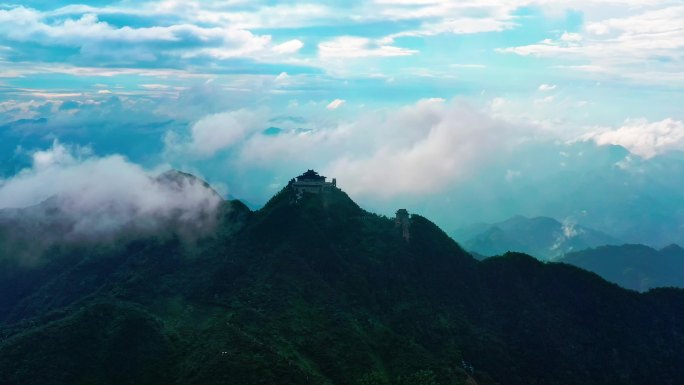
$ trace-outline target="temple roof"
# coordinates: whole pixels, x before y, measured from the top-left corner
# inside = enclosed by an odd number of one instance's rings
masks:
[[[311,169],[310,169],[301,175],[297,177],[297,181],[302,181],[306,180],[313,181],[325,181],[326,177],[324,176],[319,175],[318,173]]]

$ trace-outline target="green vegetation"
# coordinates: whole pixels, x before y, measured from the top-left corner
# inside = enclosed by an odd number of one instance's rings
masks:
[[[411,216],[410,241],[406,242],[393,220],[364,211],[339,190],[323,195],[305,194],[300,200],[286,188],[261,210],[252,212],[238,202],[224,205],[219,227],[205,238],[188,240],[171,232],[139,238],[130,237],[109,244],[60,246],[47,250],[40,263],[28,267],[10,263],[11,256],[4,255],[0,283],[0,371],[2,384],[255,384],[428,385],[475,384],[676,384],[684,375],[684,290],[662,289],[643,294],[624,290],[587,271],[563,264],[544,264],[524,254],[510,254],[477,262],[431,222],[417,215]]]

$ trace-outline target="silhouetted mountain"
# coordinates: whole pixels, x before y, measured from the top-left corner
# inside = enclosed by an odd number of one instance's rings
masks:
[[[463,244],[466,249],[480,255],[487,256],[500,255],[508,251],[521,252],[532,255],[542,260],[551,260],[561,256],[566,253],[607,244],[617,244],[622,243],[607,234],[579,225],[560,222],[552,218],[544,217],[527,218],[522,216],[515,216],[505,221],[493,224],[476,224],[454,231],[454,238],[458,240],[464,240]]]
[[[523,254],[510,254],[477,262],[429,220],[416,214],[410,217],[408,242],[394,220],[364,211],[338,188],[319,194],[298,193],[288,186],[255,213],[237,201],[219,205],[217,227],[210,233],[189,241],[169,231],[100,244],[56,244],[44,253],[37,264],[23,267],[10,252],[0,256],[0,369],[3,384],[481,384],[677,384],[684,374],[684,290],[660,289],[643,294],[625,290],[593,274],[566,264],[545,264]]]
[[[684,287],[684,249],[676,245],[671,245],[660,250],[655,249],[642,245],[623,245],[621,246],[604,246],[568,254],[558,261],[571,264],[595,272],[607,280],[614,282],[626,288],[639,291],[644,291],[657,287]]]

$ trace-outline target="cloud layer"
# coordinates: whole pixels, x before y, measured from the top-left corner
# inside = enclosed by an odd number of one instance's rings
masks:
[[[76,48],[81,62],[94,63],[104,60],[112,64],[136,65],[147,62],[155,62],[158,66],[160,60],[188,58],[204,56],[222,59],[237,57],[251,57],[255,58],[294,53],[304,45],[298,40],[287,41],[273,46],[270,35],[256,35],[244,29],[217,26],[205,27],[190,23],[180,23],[169,25],[157,25],[149,27],[114,26],[105,21],[101,21],[96,13],[85,12],[76,17],[71,16],[53,17],[49,14],[20,6],[15,8],[0,10],[0,36],[6,40],[18,43],[38,44],[47,50],[51,47]],[[97,12],[95,7],[87,11]]]
[[[651,122],[645,119],[638,119],[634,120],[628,120],[623,126],[616,129],[602,129],[591,132],[582,137],[586,140],[592,140],[599,145],[608,145],[606,144],[618,145],[626,148],[631,152],[643,158],[648,159],[660,154],[673,150],[684,151],[684,122],[671,119],[665,119],[661,121]]]
[[[67,234],[93,236],[111,235],[124,230],[150,230],[174,222],[199,228],[211,221],[222,199],[214,192],[196,180],[188,178],[177,178],[175,183],[152,177],[148,171],[118,155],[98,157],[80,148],[69,148],[55,141],[51,149],[33,152],[33,166],[15,176],[0,183],[0,209],[23,208],[42,205],[26,212],[42,212],[41,207],[59,212],[58,219],[69,226]]]
[[[582,26],[567,23],[549,31],[542,37],[525,35],[524,43],[515,38],[516,45],[503,38],[501,45],[490,49],[495,52],[571,59],[573,68],[581,69],[591,68],[617,72],[625,76],[639,77],[635,65],[647,60],[655,73],[641,76],[677,78],[684,31],[679,22],[684,11],[680,2],[669,0],[640,2],[631,0],[615,1],[588,0],[576,1],[516,0],[503,3],[481,0],[451,2],[437,1],[382,0],[371,2],[359,1],[319,4],[281,4],[277,2],[143,1],[132,7],[126,2],[114,2],[108,5],[90,6],[75,4],[44,6],[39,9],[12,3],[0,6],[0,65],[18,76],[31,71],[54,71],[68,64],[105,73],[103,67],[143,71],[152,67],[200,73],[223,71],[274,72],[268,66],[250,69],[245,63],[276,63],[283,66],[317,67],[322,70],[364,69],[354,63],[381,58],[400,58],[408,56],[433,55],[429,46],[411,41],[418,39],[427,42],[444,37],[508,32],[523,27],[531,17],[541,16],[555,23],[564,15],[580,11],[586,21]],[[330,28],[351,33],[330,33]],[[45,62],[60,63],[60,66],[45,66]],[[424,66],[420,59],[416,59],[416,65]],[[12,66],[21,61],[23,66]]]
[[[297,165],[303,168],[314,166],[344,182],[345,190],[355,195],[391,196],[435,193],[465,176],[479,171],[493,156],[509,150],[535,133],[533,127],[516,125],[492,118],[476,108],[461,101],[447,101],[435,98],[421,100],[414,104],[395,109],[365,113],[353,121],[327,125],[322,121],[307,122],[304,130],[296,124],[289,128],[285,125],[272,133],[264,132],[267,111],[255,112],[240,110],[212,115],[193,125],[188,144],[175,142],[167,149],[178,156],[183,154],[182,148],[197,148],[204,142],[204,150],[215,152],[222,151],[232,154],[229,158],[236,170],[263,168],[279,169],[284,166],[291,173],[298,172]],[[339,99],[327,105],[327,110],[339,107],[343,103]],[[263,122],[260,130],[257,122]]]

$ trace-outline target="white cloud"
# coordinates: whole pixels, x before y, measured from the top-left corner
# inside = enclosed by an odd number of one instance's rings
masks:
[[[248,29],[273,28],[290,28],[314,26],[351,18],[351,15],[344,13],[333,7],[315,3],[260,5],[238,11],[234,5],[224,2],[188,1],[186,2],[175,2],[174,7],[181,7],[190,20],[202,23],[232,25],[238,28]],[[170,10],[166,12],[177,14],[178,10]]]
[[[524,5],[522,1],[497,2],[473,0],[457,1],[423,1],[384,0],[373,2],[376,9],[376,14],[385,19],[394,20],[418,20],[422,21],[419,28],[397,33],[390,37],[411,36],[430,36],[438,34],[465,34],[502,31],[516,26],[514,12],[519,6]]]
[[[191,179],[178,178],[168,181],[154,178],[148,171],[118,155],[97,158],[85,149],[70,148],[55,141],[51,149],[33,152],[33,166],[6,180],[0,181],[0,209],[29,207],[51,199],[49,206],[58,209],[64,222],[70,224],[70,235],[107,235],[132,228],[143,229],[152,229],[173,219],[192,226],[201,227],[199,222],[214,213],[221,200],[213,191]],[[43,220],[49,218],[33,218]]]
[[[496,97],[490,101],[490,107],[493,112],[497,112],[501,110],[508,102],[509,101],[502,97]]]
[[[39,171],[62,165],[66,165],[75,163],[77,159],[74,157],[76,156],[80,157],[90,155],[91,151],[89,148],[78,147],[75,149],[71,149],[61,144],[56,140],[55,140],[52,147],[46,150],[37,150],[31,154],[32,158],[33,169]]]
[[[557,33],[554,37],[534,44],[504,48],[499,51],[524,55],[557,56],[588,61],[587,65],[613,68],[627,63],[635,67],[646,59],[655,66],[647,75],[631,68],[628,74],[666,82],[674,78],[681,82],[681,66],[682,30],[679,25],[683,15],[681,3],[676,1],[532,0],[516,0],[501,2],[486,0],[443,1],[421,0],[353,1],[340,5],[309,3],[271,5],[258,2],[227,1],[152,1],[134,5],[124,2],[103,6],[72,5],[48,11],[40,11],[24,7],[0,9],[0,35],[10,42],[37,44],[47,50],[57,50],[63,46],[77,48],[81,65],[108,66],[123,70],[142,70],[141,63],[157,63],[168,68],[182,68],[190,63],[181,60],[199,58],[209,59],[206,64],[234,58],[250,58],[258,61],[317,66],[334,73],[354,73],[353,64],[324,59],[410,56],[419,51],[402,46],[394,40],[405,36],[426,37],[442,34],[465,34],[502,31],[515,28],[526,21],[518,12],[525,7],[541,8],[547,17],[563,17],[568,9],[581,10],[587,23],[583,30]],[[319,62],[309,57],[309,51],[293,57],[305,45],[299,37],[276,45],[270,35],[251,32],[257,30],[324,26],[341,28],[366,25],[372,23],[393,23],[400,30],[382,38],[339,36],[318,43]],[[129,16],[146,20],[150,26],[121,26],[102,21],[111,15]],[[27,69],[1,71],[8,76],[23,76]],[[195,60],[193,71],[201,71]]]
[[[300,50],[304,45],[300,40],[294,39],[278,45],[273,48],[274,51],[280,54],[289,54],[294,53]]]
[[[616,129],[600,128],[583,136],[582,140],[591,140],[595,142],[599,145],[619,145],[625,147],[631,152],[643,158],[648,159],[668,151],[675,150],[684,150],[684,122],[669,118],[660,121],[650,122],[646,119],[630,120],[626,121],[624,125]]]
[[[142,85],[138,85],[142,88],[152,90],[164,90],[169,88],[170,86],[162,84],[140,84]]]
[[[566,31],[561,35],[560,39],[561,41],[573,43],[580,42],[583,40],[581,34],[577,33],[570,33]]]
[[[289,130],[275,136],[255,135],[247,139],[239,151],[239,168],[269,167],[286,158],[288,164],[306,168],[314,158],[324,174],[343,180],[345,191],[355,195],[387,197],[410,194],[422,195],[437,192],[472,172],[491,160],[491,153],[504,153],[509,146],[514,146],[525,139],[528,132],[520,127],[496,120],[460,102],[448,102],[442,99],[426,99],[402,108],[364,113],[353,121],[339,123],[333,126],[324,123],[309,130]]]
[[[270,28],[296,28],[326,25],[333,26],[342,26],[387,21],[399,21],[403,20],[422,21],[421,28],[412,32],[421,34],[448,33],[470,33],[484,31],[500,30],[502,25],[510,20],[515,9],[526,2],[518,1],[510,6],[486,1],[471,0],[455,2],[445,1],[418,1],[414,2],[392,1],[349,1],[340,6],[309,3],[266,5],[258,5],[239,11],[229,5],[221,7],[220,2],[207,2],[189,1],[182,5],[174,1],[174,12],[186,14],[189,19],[200,23],[229,24],[239,28],[251,29]]]
[[[551,56],[563,54],[570,55],[580,55],[584,53],[583,48],[575,41],[568,41],[559,39],[557,40],[547,38],[535,44],[498,49],[499,52],[508,53],[514,53],[523,56]]]
[[[554,84],[542,84],[538,87],[538,91],[544,92],[549,91],[555,90],[557,86]]]
[[[345,104],[346,101],[341,99],[335,99],[326,106],[326,108],[330,110],[334,110],[340,107]]]
[[[353,58],[376,57],[408,56],[416,54],[419,51],[374,42],[367,38],[347,36],[342,36],[329,41],[321,42],[318,46],[319,52],[319,56],[324,59],[335,58]]]
[[[65,74],[73,76],[86,77],[110,77],[130,75],[135,75],[143,77],[167,78],[173,77],[182,79],[205,78],[210,75],[201,74],[178,69],[154,68],[110,68],[87,66],[76,66],[68,64],[57,64],[53,63],[49,64],[38,62],[34,63],[26,62],[19,63],[1,62],[4,71],[8,71],[18,77],[25,77],[37,74]],[[106,63],[99,63],[103,65]]]
[[[381,143],[370,152],[362,155],[344,156],[337,159],[326,169],[327,173],[345,181],[345,190],[353,194],[371,195],[388,197],[404,194],[423,194],[436,192],[469,174],[488,162],[492,153],[506,150],[507,146],[515,144],[521,133],[519,129],[503,122],[494,120],[466,105],[457,102],[447,103],[437,98],[423,101],[395,112],[384,128],[388,132],[403,135],[406,139]]]
[[[443,34],[456,34],[460,35],[469,34],[474,34],[486,32],[500,32],[505,30],[514,28],[516,24],[510,21],[502,20],[498,20],[494,18],[482,17],[459,17],[455,18],[446,18],[437,22],[423,24],[420,29],[404,31],[392,34],[385,37],[381,41],[388,44],[401,37],[420,37],[433,36]]]
[[[191,152],[201,156],[210,156],[214,154],[218,151],[232,146],[240,142],[253,133],[267,128],[267,120],[262,113],[243,109],[232,111],[219,113],[207,116],[201,119],[194,124],[191,129],[191,134],[192,138],[188,148]]]
[[[681,3],[654,2],[650,3],[635,3],[632,7],[625,9],[618,9],[619,5],[615,3],[612,8],[618,16],[612,16],[610,12],[594,15],[594,19],[587,22],[583,30],[576,32],[565,32],[555,38],[548,38],[533,44],[499,49],[498,52],[511,53],[523,56],[553,57],[570,60],[583,60],[587,63],[575,65],[576,69],[585,69],[597,68],[640,81],[660,82],[665,83],[674,81],[681,82],[681,68],[684,61],[681,52],[684,47],[684,25],[681,21],[684,17],[684,7]],[[649,63],[649,74],[644,74],[644,63]]]
[[[99,20],[98,15],[94,13],[81,14],[79,18],[66,18],[55,21],[49,21],[48,14],[29,8],[18,7],[9,9],[0,9],[0,35],[9,41],[37,43],[44,46],[78,47],[80,56],[87,58],[97,58],[129,63],[157,61],[167,56],[179,58],[188,58],[204,55],[221,59],[236,57],[265,58],[272,58],[273,54],[292,54],[304,46],[300,40],[293,40],[274,46],[269,35],[256,35],[247,30],[226,25],[202,26],[189,23],[183,23],[145,27],[118,27]]]

